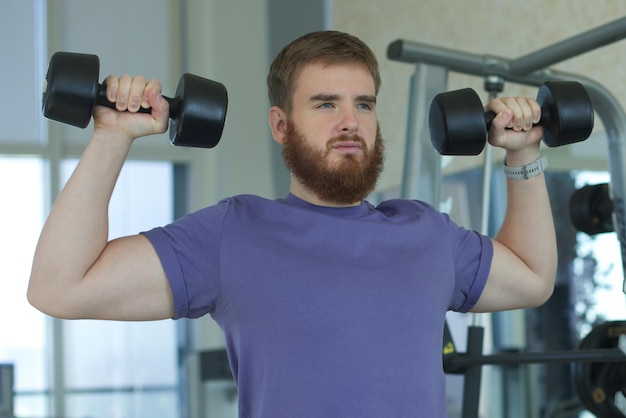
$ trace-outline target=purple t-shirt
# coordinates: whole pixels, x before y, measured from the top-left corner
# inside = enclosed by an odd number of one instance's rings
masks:
[[[169,225],[145,233],[155,247],[169,279],[174,297],[176,318],[195,318],[209,313],[225,332],[229,358],[239,393],[240,417],[344,417],[446,417],[445,379],[442,363],[442,346],[445,315],[448,310],[467,312],[476,303],[485,285],[493,253],[491,239],[453,224],[449,217],[420,201],[390,200],[375,206],[365,202],[356,207],[334,208],[312,205],[289,194],[285,199],[271,200],[243,194],[190,214]]]

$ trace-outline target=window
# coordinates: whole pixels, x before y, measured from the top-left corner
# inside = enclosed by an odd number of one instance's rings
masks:
[[[0,249],[6,256],[0,266],[0,276],[6,278],[0,298],[3,313],[0,317],[0,328],[5,338],[0,339],[0,363],[12,363],[15,367],[15,413],[19,416],[50,416],[47,396],[50,392],[51,378],[46,372],[54,339],[62,338],[62,370],[59,364],[52,366],[55,382],[62,376],[64,409],[68,416],[115,417],[169,417],[178,415],[178,381],[175,322],[170,320],[153,322],[61,321],[60,335],[46,332],[52,320],[35,310],[26,300],[26,288],[33,254],[44,216],[43,162],[37,158],[2,157],[0,161],[0,193],[9,204],[0,205]],[[111,238],[136,232],[169,222],[173,217],[173,166],[170,162],[129,161],[122,171],[110,205],[111,221],[110,228]],[[69,177],[77,160],[65,160],[62,165],[63,182]],[[51,341],[44,337],[51,334]]]
[[[36,243],[52,199],[69,176],[90,132],[56,125],[49,133],[49,123],[41,116],[41,99],[49,49],[62,47],[71,50],[109,54],[102,66],[114,66],[117,54],[98,44],[98,39],[77,34],[94,32],[86,11],[96,14],[104,21],[110,20],[105,13],[117,13],[108,2],[99,10],[75,0],[65,0],[53,3],[45,0],[7,0],[0,3],[0,49],[11,57],[9,64],[0,67],[0,87],[12,100],[0,105],[7,123],[0,125],[0,245],[1,254],[0,271],[0,363],[14,364],[14,415],[28,417],[64,416],[117,417],[179,417],[181,390],[179,379],[177,342],[180,324],[171,320],[141,323],[98,321],[61,321],[43,315],[30,305],[26,298],[26,290]],[[164,141],[148,141],[133,150],[133,159],[123,169],[110,206],[110,237],[131,234],[171,221],[174,216],[174,205],[185,205],[184,199],[174,199],[175,190],[183,196],[186,185],[176,183],[178,168],[187,166],[188,159],[179,155],[174,165],[171,148],[164,137]],[[142,69],[154,68],[157,73],[152,75],[163,80],[170,80],[168,61],[174,57],[166,40],[172,39],[172,33],[166,30],[155,35],[164,55],[151,55],[155,61],[142,62]],[[146,24],[168,27],[173,5],[166,0],[142,0],[127,6],[142,11],[149,7],[151,15]],[[118,35],[127,39],[141,32],[140,28],[127,26],[129,33]],[[132,72],[131,59],[124,55],[125,68]],[[137,13],[128,13],[128,20]]]
[[[0,276],[3,282],[0,294],[0,329],[2,333],[0,340],[0,363],[12,363],[15,368],[15,390],[22,395],[16,397],[14,407],[16,416],[45,416],[45,390],[48,386],[45,375],[46,322],[44,315],[35,310],[26,300],[26,291],[32,258],[41,227],[44,209],[42,188],[43,170],[42,160],[35,158],[0,157],[0,194],[3,202],[0,206],[0,253],[3,254],[0,264]]]
[[[63,357],[66,401],[65,409],[67,416],[87,416],[96,418],[137,417],[170,417],[177,416],[178,391],[175,323],[171,320],[152,322],[72,321],[63,321]],[[110,239],[138,232],[173,221],[173,168],[170,162],[140,161],[128,161],[122,170],[109,206],[110,223],[109,232]],[[77,160],[65,160],[61,171],[64,182],[68,179],[76,164]]]

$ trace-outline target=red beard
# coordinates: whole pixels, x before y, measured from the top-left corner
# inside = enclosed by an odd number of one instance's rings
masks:
[[[286,166],[295,177],[310,191],[314,193],[322,200],[338,204],[351,204],[362,201],[374,190],[383,168],[384,158],[384,143],[378,126],[375,144],[372,150],[368,149],[363,138],[355,134],[349,135],[343,134],[328,141],[326,150],[319,150],[308,144],[303,136],[292,123],[288,121],[282,153]],[[359,142],[362,147],[362,155],[345,154],[341,162],[330,168],[327,157],[333,144],[340,141],[350,141]]]

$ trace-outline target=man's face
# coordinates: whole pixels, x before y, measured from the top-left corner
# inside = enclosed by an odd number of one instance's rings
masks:
[[[373,149],[368,149],[363,138],[355,134],[345,134],[329,139],[326,145],[326,149],[320,149],[310,144],[293,123],[289,123],[287,128],[286,137],[282,153],[286,164],[290,171],[306,189],[316,194],[321,200],[341,205],[348,205],[365,199],[374,189],[383,167],[384,155],[384,146],[379,130]],[[330,157],[336,148],[342,146],[359,148],[359,153],[347,152],[339,159]]]
[[[374,84],[370,73],[363,67],[355,65],[326,65],[316,64],[305,67],[297,80],[293,97],[292,108],[285,132],[283,154],[287,166],[300,184],[324,201],[336,204],[357,204],[374,189],[383,166],[384,148],[376,117]]]

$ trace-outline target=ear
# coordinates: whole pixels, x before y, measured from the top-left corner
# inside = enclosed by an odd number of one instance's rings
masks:
[[[271,106],[269,114],[269,123],[272,133],[272,135],[275,141],[280,144],[284,144],[286,127],[287,127],[287,115],[280,107],[276,106]]]

